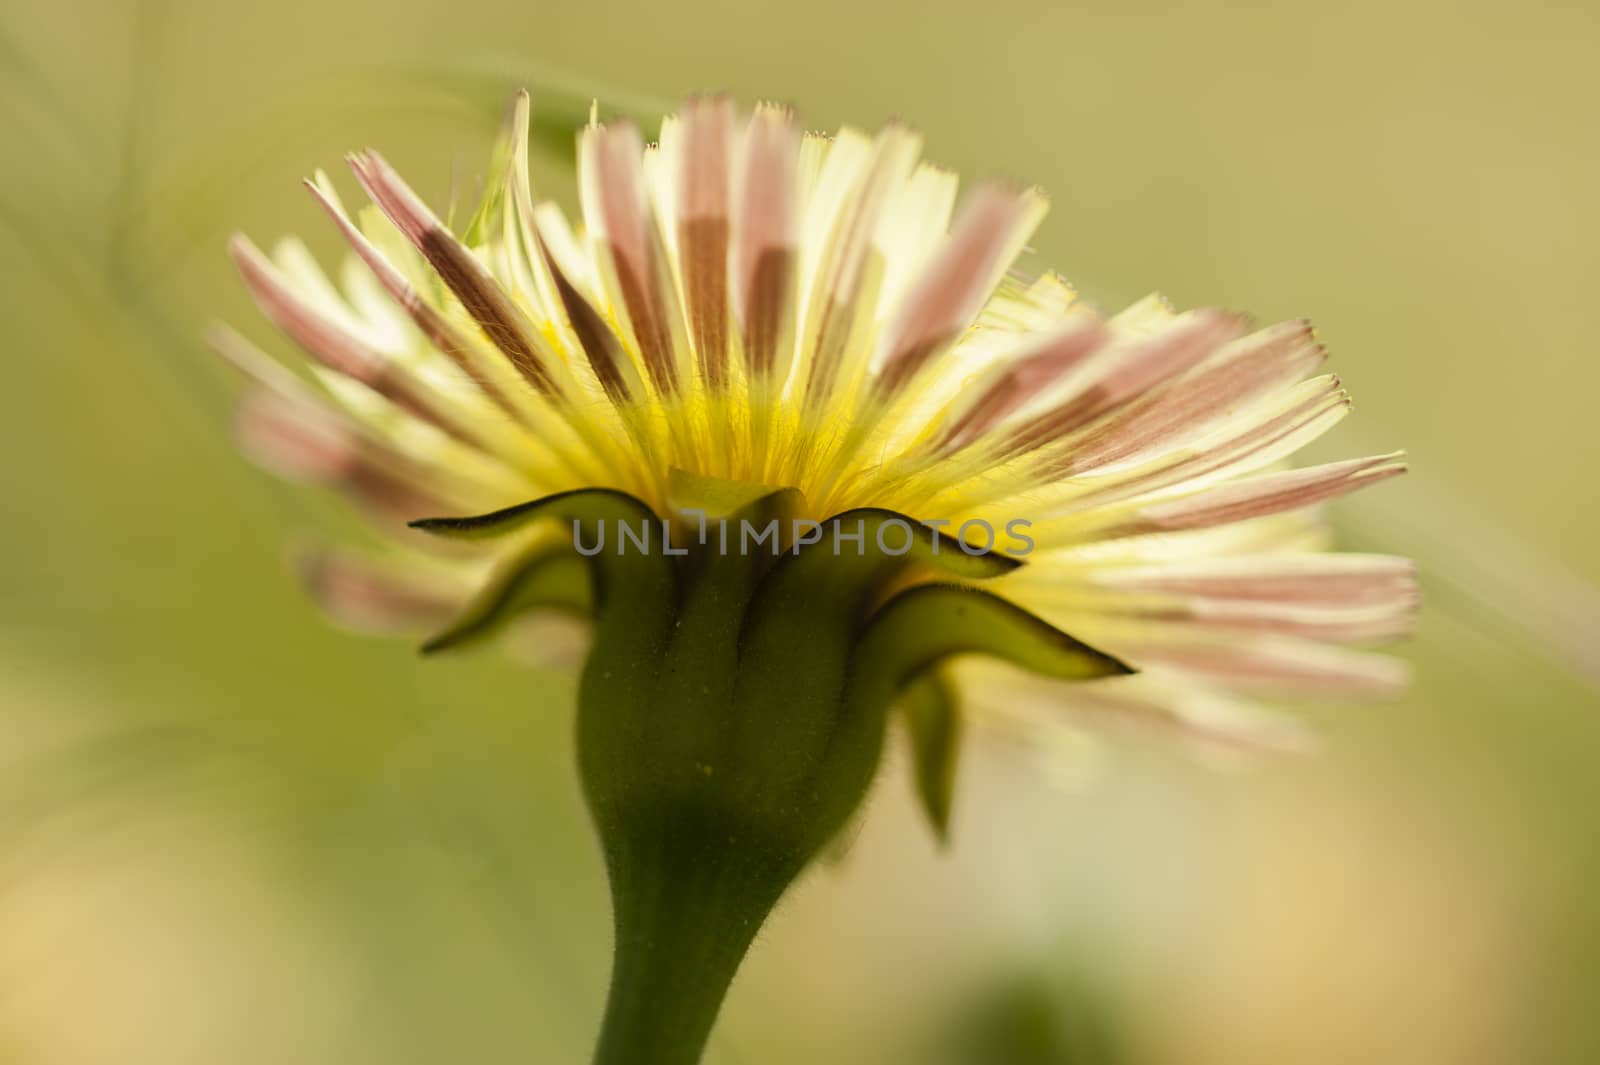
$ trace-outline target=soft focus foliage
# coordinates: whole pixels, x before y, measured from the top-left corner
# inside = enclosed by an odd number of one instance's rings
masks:
[[[222,250],[228,231],[301,232],[312,209],[293,183],[357,143],[377,144],[436,202],[458,181],[465,204],[510,87],[557,82],[572,89],[540,139],[544,188],[565,188],[561,124],[582,119],[589,91],[639,112],[700,87],[795,100],[816,126],[902,114],[917,120],[943,163],[979,175],[1001,166],[1056,193],[1038,250],[1110,308],[1160,286],[1180,305],[1250,306],[1266,321],[1313,314],[1361,408],[1325,457],[1407,443],[1418,472],[1335,511],[1349,546],[1417,555],[1428,594],[1411,696],[1386,707],[1314,712],[1330,739],[1322,755],[1219,776],[1132,747],[1092,789],[1056,791],[1015,770],[1016,752],[993,742],[964,764],[949,856],[936,854],[903,787],[882,787],[847,862],[815,875],[777,917],[735,990],[717,1062],[784,1045],[792,1062],[1169,1063],[1592,1061],[1600,1048],[1600,859],[1596,633],[1593,387],[1599,155],[1590,127],[1600,15],[1575,5],[1275,4],[1255,9],[1111,5],[975,12],[971,5],[651,5],[467,3],[21,4],[0,14],[0,93],[8,138],[0,195],[9,378],[0,419],[8,507],[0,543],[0,825],[0,1058],[38,1063],[581,1060],[600,1004],[607,934],[602,875],[571,769],[569,684],[477,656],[440,663],[329,631],[284,576],[283,537],[339,527],[339,509],[250,473],[228,446],[225,381],[196,343],[208,319],[252,317]]]

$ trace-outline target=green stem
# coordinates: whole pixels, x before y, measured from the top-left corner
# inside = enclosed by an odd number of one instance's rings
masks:
[[[729,847],[698,831],[677,831],[656,836],[654,845],[631,847],[613,855],[612,872],[616,938],[612,982],[594,1065],[698,1065],[729,986],[755,936],[799,867],[796,863],[761,862],[749,847]]]

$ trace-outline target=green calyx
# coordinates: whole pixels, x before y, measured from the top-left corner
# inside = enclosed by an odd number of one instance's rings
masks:
[[[1017,559],[969,552],[955,541],[891,511],[864,510],[838,515],[798,541],[785,535],[800,501],[796,493],[675,475],[672,496],[680,512],[670,526],[634,497],[604,489],[564,493],[480,517],[415,522],[426,531],[459,538],[505,538],[508,553],[488,583],[455,623],[425,646],[436,651],[484,636],[524,610],[549,608],[590,615],[595,639],[580,682],[577,734],[581,777],[608,867],[615,913],[617,959],[596,1065],[693,1065],[698,1062],[724,994],[750,942],[783,893],[858,809],[877,770],[891,708],[901,705],[916,751],[919,794],[937,832],[946,832],[961,724],[957,704],[935,670],[961,653],[993,654],[1054,677],[1088,678],[1129,672],[1128,668],[997,597],[951,581],[983,580],[1017,568]],[[779,529],[753,548],[739,531]],[[559,535],[523,534],[554,523]]]

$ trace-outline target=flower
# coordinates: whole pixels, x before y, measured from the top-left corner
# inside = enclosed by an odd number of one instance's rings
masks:
[[[1250,745],[1300,742],[1291,722],[1246,700],[1255,693],[1371,695],[1404,685],[1400,663],[1348,647],[1406,633],[1418,602],[1412,564],[1397,557],[1329,553],[1315,505],[1404,471],[1397,454],[1288,470],[1283,460],[1342,420],[1350,405],[1337,376],[1316,374],[1325,352],[1303,320],[1252,330],[1243,317],[1210,309],[1175,313],[1157,296],[1103,318],[1052,272],[1024,281],[1013,266],[1047,209],[1039,190],[991,182],[973,187],[957,211],[957,177],[920,159],[921,139],[906,127],[804,134],[788,110],[764,105],[743,116],[727,98],[694,98],[646,145],[634,125],[592,122],[579,136],[580,225],[532,192],[526,164],[527,94],[519,95],[482,205],[459,239],[375,151],[349,158],[373,206],[351,215],[324,174],[307,183],[355,251],[335,287],[298,241],[283,241],[270,259],[240,236],[231,251],[260,308],[313,358],[314,388],[226,334],[219,346],[258,381],[240,417],[243,447],[278,473],[332,485],[383,519],[483,511],[562,490],[607,486],[669,511],[671,471],[796,489],[816,519],[861,506],[890,508],[951,530],[1027,522],[1028,562],[994,587],[1063,629],[1138,666],[1144,675],[1104,686],[1019,684],[995,676],[974,687],[990,721],[1034,730],[1116,718],[1165,722],[1194,737]],[[459,611],[491,563],[455,546],[443,555],[408,534],[386,560],[324,553],[307,567],[312,586],[337,616],[362,627],[435,623]],[[574,661],[570,621],[555,620],[518,644]]]
[[[957,202],[957,178],[921,160],[921,138],[905,127],[806,135],[786,109],[766,105],[742,115],[726,97],[691,99],[648,146],[632,124],[591,122],[579,137],[580,226],[533,193],[527,169],[528,96],[518,95],[480,206],[458,237],[375,151],[349,160],[372,205],[352,215],[324,174],[307,183],[353,249],[337,287],[294,240],[268,256],[236,237],[232,255],[261,310],[311,356],[311,382],[224,330],[216,346],[256,382],[241,407],[242,445],[276,472],[336,487],[396,534],[381,558],[326,551],[306,560],[311,587],[338,617],[360,628],[445,626],[426,646],[434,650],[514,627],[513,644],[581,667],[578,761],[611,874],[619,955],[597,1063],[694,1063],[739,959],[779,896],[857,808],[879,762],[888,709],[903,709],[925,812],[944,832],[964,721],[992,722],[1059,752],[1062,722],[1150,721],[1225,747],[1300,744],[1293,722],[1250,701],[1255,692],[1377,694],[1404,683],[1398,663],[1349,646],[1402,636],[1417,606],[1414,570],[1402,558],[1328,553],[1317,505],[1405,470],[1396,454],[1289,469],[1285,460],[1343,419],[1350,404],[1307,322],[1253,328],[1240,316],[1211,309],[1176,313],[1156,296],[1102,317],[1054,273],[1024,280],[1014,266],[1047,208],[1037,189],[985,182]],[[1031,670],[982,676],[974,652]]]

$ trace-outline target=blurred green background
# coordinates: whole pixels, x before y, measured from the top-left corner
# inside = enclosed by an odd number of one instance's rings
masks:
[[[407,645],[360,640],[326,626],[286,572],[286,546],[348,523],[329,501],[274,483],[233,455],[226,413],[232,385],[197,342],[214,318],[269,338],[222,254],[234,228],[265,242],[295,231],[330,255],[337,240],[297,181],[355,147],[378,145],[436,202],[480,173],[506,94],[523,83],[556,124],[591,94],[640,111],[698,88],[795,102],[813,128],[905,117],[927,133],[930,155],[966,174],[1024,176],[1054,194],[1038,252],[1109,309],[1158,287],[1176,301],[1316,319],[1358,407],[1322,453],[1410,448],[1416,473],[1336,508],[1346,543],[1417,555],[1428,591],[1411,696],[1394,704],[1316,710],[1329,744],[1320,756],[1219,774],[1161,749],[1108,748],[1068,782],[1019,771],[1015,750],[981,743],[963,768],[953,849],[934,848],[893,765],[847,862],[811,875],[765,933],[736,987],[712,1054],[718,1065],[1175,1065],[1589,1063],[1600,1059],[1600,494],[1595,485],[1600,186],[1600,7],[1570,3],[1042,3],[542,3],[537,0],[279,0],[275,4],[11,0],[0,14],[0,296],[6,348],[0,419],[0,1061],[36,1064],[583,1062],[598,1017],[609,938],[603,879],[570,765],[571,683],[486,656],[422,662]],[[572,201],[560,150],[545,151],[535,173],[545,193]]]

